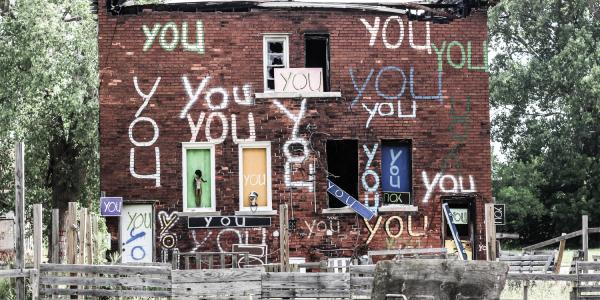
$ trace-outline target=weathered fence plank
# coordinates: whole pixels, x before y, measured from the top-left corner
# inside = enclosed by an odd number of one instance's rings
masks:
[[[62,264],[42,264],[40,267],[41,272],[55,272],[78,273],[112,274],[113,275],[133,275],[138,274],[143,275],[154,274],[171,275],[171,268],[168,266],[141,266],[119,265],[98,265]]]
[[[264,269],[260,268],[234,269],[211,269],[177,270],[173,270],[171,274],[172,282],[172,291],[173,299],[181,300],[184,299],[251,299],[259,299],[261,292],[261,275]]]
[[[15,215],[15,248],[16,252],[15,261],[15,267],[22,270],[25,266],[25,260],[24,255],[25,251],[24,244],[24,234],[25,228],[24,221],[25,217],[24,213],[25,197],[25,180],[24,151],[24,142],[18,142],[15,147]],[[25,300],[25,279],[21,277],[17,277],[16,280],[15,295],[17,300]]]

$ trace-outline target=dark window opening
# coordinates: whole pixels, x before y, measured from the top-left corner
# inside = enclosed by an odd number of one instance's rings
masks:
[[[459,238],[466,250],[470,259],[477,259],[477,249],[475,248],[476,234],[476,223],[477,217],[476,213],[475,198],[471,197],[454,197],[442,197],[442,203],[448,203],[450,209],[454,219]],[[452,248],[454,242],[450,227],[445,217],[443,217],[443,224],[442,237],[444,241],[443,247],[448,247]]]
[[[328,178],[330,180],[342,189],[355,198],[358,199],[358,140],[328,140],[326,144],[327,162],[329,175]],[[340,208],[347,206],[332,195],[328,194],[328,198],[329,208]]]
[[[329,79],[330,70],[329,67],[329,34],[305,34],[305,68],[321,68],[323,72],[323,91],[329,91],[330,86]]]
[[[396,205],[394,204],[410,205],[413,203],[412,198],[412,142],[409,140],[387,140],[382,142],[382,174],[383,205]]]

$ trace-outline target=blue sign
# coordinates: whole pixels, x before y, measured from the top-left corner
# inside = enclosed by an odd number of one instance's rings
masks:
[[[375,215],[375,213],[358,201],[353,197],[329,180],[328,181],[328,187],[327,192],[335,197],[353,210],[367,220],[371,220]]]
[[[100,200],[100,212],[101,216],[121,216],[121,211],[123,202],[123,198],[121,197],[101,197]]]
[[[410,146],[407,144],[395,144],[397,145],[382,144],[382,188],[383,192],[397,193],[404,192],[411,192],[411,162],[410,155],[411,157]]]
[[[462,260],[467,260],[467,254],[465,249],[459,238],[457,229],[454,222],[453,217],[453,215],[448,205],[448,203],[443,203],[442,208],[447,221],[449,226],[456,246],[461,256]]]

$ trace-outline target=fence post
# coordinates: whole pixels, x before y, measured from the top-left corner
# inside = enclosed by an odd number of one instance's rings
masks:
[[[583,261],[588,261],[588,236],[589,232],[588,231],[588,215],[583,215],[582,218],[582,239]]]
[[[87,258],[87,264],[93,265],[93,261],[93,238],[94,240],[93,231],[94,226],[93,221],[92,215],[89,210],[88,213],[85,215],[86,219],[87,228],[86,233],[86,240],[87,242],[85,246],[86,246]]]
[[[24,142],[18,142],[15,146],[15,155],[16,153],[15,162],[15,227],[16,249],[16,253],[15,264],[17,269],[23,270],[25,266],[24,255],[25,250],[24,247],[24,207],[25,179],[24,156]],[[15,295],[17,300],[25,300],[25,281],[23,277],[18,277],[16,280],[16,286]]]
[[[91,261],[92,265],[96,259],[97,254],[98,256],[99,245],[97,233],[98,231],[98,217],[96,214],[92,214],[92,232],[91,232],[93,244],[92,242],[92,250],[93,256]]]
[[[524,289],[523,300],[528,300],[528,296],[529,282],[530,281],[526,280],[525,279],[523,287]]]
[[[79,251],[78,256],[78,263],[85,264],[86,262],[86,257],[85,257],[87,246],[86,248],[87,242],[88,220],[87,216],[88,214],[88,208],[80,208],[80,213],[79,211],[80,219],[79,232],[78,247]]]
[[[287,204],[280,204],[279,215],[280,213],[280,238],[280,256],[281,272],[287,272],[289,268],[289,243],[288,220],[288,209]]]
[[[488,261],[496,261],[496,228],[494,214],[494,203],[485,203],[485,218],[486,240],[486,251]]]
[[[562,262],[564,252],[566,244],[566,239],[564,239],[560,241],[559,247],[559,251],[557,256],[557,260],[556,260],[554,273],[559,275]],[[563,232],[561,236],[565,236],[567,234]]]
[[[42,210],[43,212],[42,204],[34,204],[33,209],[33,231],[34,253],[33,262],[35,271],[33,271],[31,278],[32,300],[36,300],[39,299],[39,278],[40,266],[42,258]]]
[[[60,217],[60,213],[59,209],[52,209],[52,220],[51,243],[51,247],[52,251],[50,259],[51,263],[57,264],[61,262],[59,262],[60,240],[60,230],[59,225]]]
[[[68,213],[65,224],[65,229],[67,236],[67,264],[75,264],[77,257],[77,251],[76,247],[77,239],[77,202],[68,202]]]

